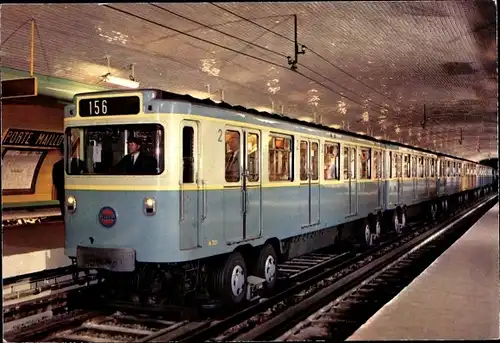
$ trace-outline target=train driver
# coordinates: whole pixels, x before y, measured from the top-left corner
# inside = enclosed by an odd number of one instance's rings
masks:
[[[239,171],[240,167],[239,154],[240,147],[239,136],[233,135],[229,135],[226,139],[228,143],[228,148],[226,154],[225,173],[226,181],[231,182],[235,182],[239,181]]]
[[[125,155],[116,166],[116,168],[119,172],[127,174],[157,174],[158,168],[157,170],[158,165],[157,161],[154,157],[149,155],[145,152],[141,150],[141,142],[139,138],[135,137],[130,137],[127,141],[128,148],[129,154]]]

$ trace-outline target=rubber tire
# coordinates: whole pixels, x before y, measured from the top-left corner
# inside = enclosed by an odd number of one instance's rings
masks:
[[[400,222],[400,218],[399,213],[401,210],[398,206],[392,213],[391,220],[391,227],[390,225],[391,230],[397,234],[401,234],[402,233],[402,229],[400,232],[397,232],[394,222],[395,216],[397,216],[399,222]]]
[[[372,231],[372,227],[369,219],[367,218],[365,218],[362,223],[363,223],[361,227],[358,230],[357,239],[363,248],[368,248],[373,246],[373,240],[370,239],[370,240],[372,244],[370,245],[367,241],[366,243],[365,234],[365,227],[368,225],[370,232],[371,235]]]
[[[377,234],[376,227],[377,221],[378,221],[380,228],[380,236],[375,239],[378,240],[379,240],[381,235],[382,235],[383,229],[383,223],[382,218],[380,214],[378,214],[373,216],[372,215],[370,222],[370,229],[372,233],[376,235]],[[374,246],[376,243],[376,241],[374,241],[373,244]]]
[[[270,283],[264,281],[263,289],[266,294],[270,293],[274,288],[276,284],[278,277],[278,262],[276,253],[274,247],[270,244],[265,244],[259,252],[259,256],[256,261],[255,272],[257,276],[265,279],[265,262],[267,257],[271,255],[274,259],[276,268],[274,280]]]
[[[246,281],[248,274],[245,260],[240,252],[233,252],[228,257],[223,266],[220,265],[215,268],[212,278],[213,282],[213,290],[222,301],[227,304],[240,304],[246,297]],[[233,269],[238,265],[241,266],[245,275],[244,291],[238,296],[233,296],[231,288],[231,278]]]

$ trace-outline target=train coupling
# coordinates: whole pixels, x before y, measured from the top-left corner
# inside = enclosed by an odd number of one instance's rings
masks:
[[[265,279],[255,276],[251,275],[247,277],[247,285],[248,283],[247,290],[247,300],[251,302],[252,301],[258,298],[258,291],[262,289],[265,281]]]

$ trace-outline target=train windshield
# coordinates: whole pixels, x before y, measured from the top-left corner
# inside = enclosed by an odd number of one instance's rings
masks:
[[[161,125],[153,124],[128,124],[126,125],[116,125],[77,127],[73,127],[66,130],[67,161],[66,170],[69,175],[160,175],[164,169],[164,130]]]

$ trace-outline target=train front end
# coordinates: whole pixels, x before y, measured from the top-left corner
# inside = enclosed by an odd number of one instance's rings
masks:
[[[154,92],[105,92],[77,95],[73,104],[65,108],[65,244],[65,252],[80,269],[95,269],[106,272],[126,273],[137,271],[137,262],[166,261],[175,260],[174,254],[176,250],[168,245],[175,242],[177,212],[168,204],[172,201],[164,171],[165,167],[165,125],[157,113],[145,113],[145,102],[154,98]],[[162,204],[162,211],[158,210],[158,204]]]

